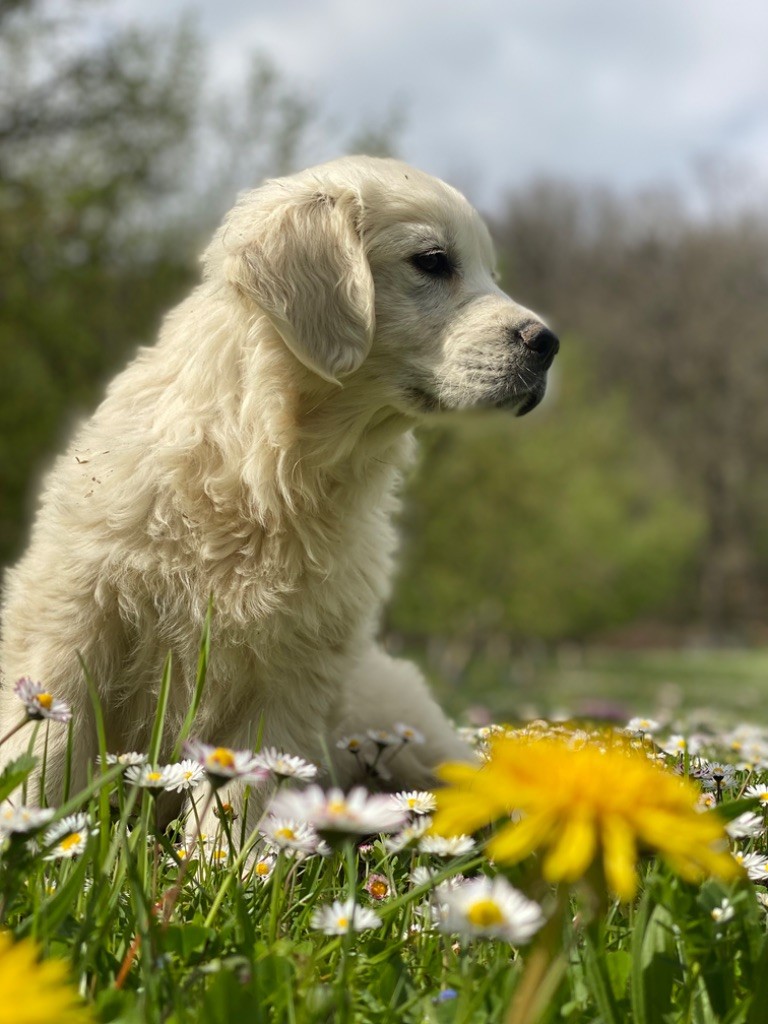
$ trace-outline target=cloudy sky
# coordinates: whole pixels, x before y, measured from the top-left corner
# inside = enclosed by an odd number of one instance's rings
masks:
[[[400,148],[404,158],[465,188],[477,202],[490,206],[508,188],[540,174],[636,188],[664,180],[686,181],[699,161],[724,159],[768,177],[768,0],[385,0],[130,0],[120,0],[121,18],[160,26],[183,11],[194,13],[208,52],[211,76],[223,82],[237,83],[254,51],[267,52],[287,79],[315,97],[328,116],[354,130],[398,107],[406,114]]]

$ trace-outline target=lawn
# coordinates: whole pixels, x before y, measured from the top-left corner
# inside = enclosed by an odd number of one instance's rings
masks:
[[[601,712],[621,718],[652,711],[672,714],[706,709],[731,724],[741,718],[768,724],[768,648],[702,648],[658,650],[627,650],[573,645],[554,652],[539,652],[494,658],[486,655],[471,663],[451,686],[424,664],[445,704],[460,718],[469,704],[484,704],[494,719],[503,720],[565,710],[581,714]]]
[[[754,723],[765,655],[642,655],[596,654],[550,673],[545,697],[554,703],[611,698],[621,680],[651,716],[670,682],[683,687],[684,702],[667,701],[658,717],[606,733],[603,726],[544,724],[465,730],[483,765],[455,768],[435,798],[432,794],[334,793],[331,779],[285,751],[237,751],[178,742],[179,758],[157,765],[163,695],[150,751],[130,753],[104,750],[88,787],[54,808],[34,806],[31,757],[6,767],[0,779],[2,852],[0,864],[0,1019],[20,1024],[275,1022],[526,1024],[560,1021],[587,1024],[765,1024],[768,1001],[768,842],[764,810],[768,805],[768,730]],[[385,736],[351,738],[350,753],[368,763],[372,790],[416,733],[400,728]],[[75,728],[52,696],[33,684],[20,690],[19,728],[29,731]],[[221,784],[239,776],[267,812],[247,827],[247,808],[236,817],[220,796]],[[156,827],[157,795],[168,788],[187,792],[193,808],[167,828]],[[737,681],[750,696],[749,726],[732,728],[718,717]],[[693,724],[687,708],[706,699],[713,707],[706,731]]]

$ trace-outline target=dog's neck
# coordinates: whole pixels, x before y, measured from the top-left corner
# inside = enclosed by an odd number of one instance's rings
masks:
[[[273,512],[315,505],[327,494],[337,504],[339,489],[354,489],[363,481],[368,493],[375,494],[378,488],[370,486],[373,478],[380,477],[380,490],[391,490],[413,458],[414,445],[412,431],[416,420],[393,408],[374,383],[362,373],[340,385],[326,382],[300,366],[275,333],[265,331],[263,321],[258,328],[259,340],[247,359],[245,394],[259,394],[259,408],[251,408],[246,398],[241,415],[240,431],[248,429],[244,420],[256,416],[262,443],[258,447],[258,464],[246,465],[246,480],[249,468],[256,473],[251,479],[255,498],[274,506]]]

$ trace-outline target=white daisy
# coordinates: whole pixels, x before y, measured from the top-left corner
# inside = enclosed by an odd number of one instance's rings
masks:
[[[252,785],[257,785],[269,779],[269,772],[260,765],[255,755],[250,751],[238,751],[223,747],[218,747],[195,740],[185,742],[184,749],[189,758],[201,764],[211,785],[217,788],[229,781],[236,779]]]
[[[148,759],[146,754],[137,752],[127,752],[119,754],[106,753],[105,762],[107,766],[112,766],[119,765],[125,768],[132,766],[139,766],[145,764]],[[101,758],[99,754],[96,760],[97,764],[101,765]]]
[[[210,844],[206,847],[206,856],[208,861],[212,866],[217,867],[226,866],[230,859],[230,853],[228,845],[219,842]]]
[[[765,823],[762,815],[758,815],[751,812],[745,812],[733,819],[725,825],[726,831],[731,838],[744,838],[748,837],[753,838],[762,835],[765,830]]]
[[[422,865],[419,865],[412,870],[409,877],[411,882],[414,887],[418,887],[432,882],[437,873],[435,870]]]
[[[384,841],[385,848],[390,853],[396,853],[416,844],[425,834],[431,826],[432,822],[431,817],[424,816],[417,819],[412,823],[407,825],[400,831],[394,835],[386,838]]]
[[[278,849],[288,852],[295,852],[310,854],[317,851],[318,841],[317,833],[307,824],[294,819],[274,817],[270,815],[262,821],[259,831],[269,844]]]
[[[418,815],[422,815],[429,814],[436,809],[436,799],[435,794],[429,791],[406,791],[397,793],[392,796],[393,805],[399,809],[405,811]]]
[[[22,806],[15,806],[7,800],[0,804],[0,834],[24,834],[36,831],[48,823],[56,811],[52,808],[38,808]]]
[[[515,889],[501,875],[491,879],[483,876],[465,881],[462,885],[441,893],[443,909],[439,926],[443,931],[477,937],[481,936],[502,939],[516,945],[527,942],[544,923],[544,916],[540,906]]]
[[[740,852],[733,853],[734,858],[745,870],[750,880],[764,883],[768,882],[768,857],[756,853],[744,854]]]
[[[311,927],[328,935],[343,935],[350,931],[357,932],[378,927],[381,923],[381,919],[373,910],[355,904],[354,899],[348,899],[344,901],[334,901],[332,905],[318,908],[314,911],[311,920]]]
[[[15,684],[14,691],[24,705],[28,719],[38,721],[45,719],[66,723],[72,718],[72,712],[68,704],[61,700],[56,698],[40,683],[35,682],[29,678],[21,678]]]
[[[678,734],[672,734],[661,744],[665,752],[671,755],[684,755],[688,747],[688,740],[684,735]]]
[[[264,884],[272,875],[276,861],[275,854],[266,854],[258,858],[253,866],[252,877],[257,881]]]
[[[420,852],[443,857],[453,857],[460,856],[471,851],[475,848],[475,842],[469,835],[461,834],[447,837],[436,835],[425,835],[419,840],[418,847]]]
[[[718,923],[724,923],[732,919],[735,914],[735,909],[728,899],[724,898],[719,905],[713,908],[710,913],[713,920]]]
[[[191,759],[185,759],[178,763],[170,765],[165,785],[165,790],[179,793],[192,790],[201,784],[205,779],[205,770],[199,762]]]
[[[637,734],[651,734],[657,731],[660,727],[660,723],[654,719],[641,717],[634,717],[629,720],[624,728],[626,731]]]
[[[368,738],[375,744],[380,747],[385,747],[397,745],[401,742],[400,737],[394,733],[383,729],[368,729],[366,733]]]
[[[284,817],[306,821],[321,835],[363,835],[391,831],[402,825],[406,818],[405,813],[392,806],[391,797],[384,795],[371,795],[362,787],[356,787],[345,795],[342,790],[335,788],[326,793],[318,785],[313,785],[302,791],[283,791],[275,795],[268,808],[268,813],[278,817]]]
[[[144,764],[127,766],[124,777],[129,784],[157,792],[168,788],[168,784],[173,780],[175,765],[157,766]]]
[[[43,858],[47,860],[70,858],[78,855],[86,849],[90,827],[90,819],[86,813],[78,813],[64,818],[49,829],[43,836],[42,843],[43,848],[51,847]]]
[[[305,781],[309,781],[316,777],[318,771],[317,766],[300,757],[280,752],[273,748],[268,748],[255,755],[255,761],[275,776],[283,778],[295,778]]]
[[[763,803],[768,804],[768,785],[762,784],[756,784],[746,788],[743,794],[745,798],[752,798],[759,799]]]
[[[409,725],[402,723],[398,723],[394,725],[394,732],[403,742],[408,743],[423,744],[425,741],[425,737],[420,731]]]
[[[354,754],[360,753],[364,748],[366,744],[366,738],[358,734],[341,737],[336,743],[336,747],[342,750],[346,750]]]

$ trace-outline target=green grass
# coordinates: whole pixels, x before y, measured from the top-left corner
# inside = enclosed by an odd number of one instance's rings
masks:
[[[428,900],[435,905],[434,882],[414,886],[411,871],[420,865],[438,871],[441,878],[502,874],[552,915],[558,896],[542,879],[536,855],[509,869],[489,863],[480,848],[460,858],[438,858],[411,848],[390,854],[379,837],[300,862],[281,852],[269,878],[255,873],[258,848],[239,820],[230,826],[232,844],[224,844],[224,829],[180,866],[181,823],[156,833],[152,797],[124,783],[119,767],[108,769],[56,813],[86,812],[91,822],[84,851],[69,859],[50,860],[23,835],[6,839],[0,863],[2,924],[17,937],[34,937],[46,958],[64,958],[80,993],[103,1024],[229,1024],[233,1021],[302,1024],[392,1024],[503,1024],[537,947],[444,932],[433,926]],[[750,882],[690,884],[651,856],[642,859],[639,897],[630,905],[620,905],[594,883],[565,893],[565,914],[549,926],[563,950],[562,970],[549,969],[536,989],[543,1004],[523,1024],[765,1024],[768,1001],[768,939],[765,913],[756,896],[767,888]],[[654,652],[637,658],[603,651],[576,665],[541,666],[539,703],[610,697],[623,682],[646,714],[659,712],[652,699],[670,681],[695,692],[691,705],[708,698],[733,712],[735,684],[758,693],[768,662],[767,654],[668,655]],[[316,908],[350,897],[379,914],[381,924],[358,934],[326,935],[311,925]],[[20,800],[30,761],[7,767],[0,779],[0,794]],[[768,771],[741,770],[722,807],[732,813],[734,799],[748,783],[768,779]],[[389,895],[378,902],[364,888],[372,872],[388,879]],[[758,836],[732,843],[744,852],[768,853],[765,828]],[[28,985],[27,979],[5,980],[0,961],[0,998],[13,1005],[13,984]],[[726,757],[727,737],[715,734],[708,755]],[[729,900],[734,916],[722,923],[712,913]],[[220,859],[211,859],[211,849],[226,848]],[[757,737],[768,748],[768,733]]]
[[[629,716],[667,709],[669,713],[706,708],[732,723],[741,718],[768,724],[768,649],[617,650],[573,646],[555,654],[545,653],[493,658],[486,654],[469,664],[459,680],[450,686],[421,659],[446,705],[459,718],[471,703],[484,704],[497,721],[526,717],[535,711],[548,714],[562,708],[578,713],[597,710],[602,703],[606,712]]]

